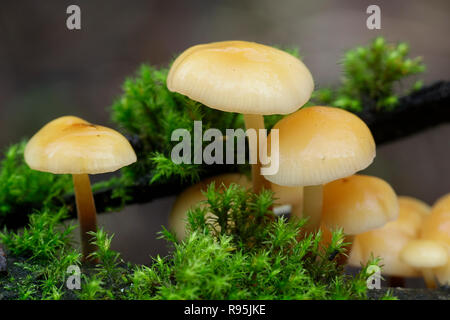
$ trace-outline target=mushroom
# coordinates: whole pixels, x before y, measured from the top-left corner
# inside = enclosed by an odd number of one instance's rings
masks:
[[[362,264],[366,264],[372,257],[377,257],[381,259],[382,269],[382,274],[389,276],[388,281],[390,286],[395,287],[404,286],[404,277],[416,277],[420,276],[420,272],[400,259],[400,252],[412,239],[410,236],[398,230],[388,229],[382,228],[362,233],[354,237],[353,243],[348,260],[348,265],[358,267]]]
[[[450,194],[447,194],[438,200],[433,206],[430,214],[425,219],[420,232],[420,239],[435,241],[444,247],[447,251],[450,257]],[[450,285],[450,263],[433,269],[433,272],[440,284],[445,285]]]
[[[401,260],[399,255],[404,246],[408,244],[411,240],[417,239],[424,219],[429,213],[431,209],[427,204],[415,198],[403,196],[398,196],[399,214],[397,219],[387,223],[380,228],[359,234],[354,237],[352,249],[347,263],[352,266],[360,266],[361,263],[366,263],[373,256],[382,258],[383,268],[382,273],[390,276],[389,281],[392,286],[401,286],[404,282],[404,277],[416,277],[420,275],[418,271]]]
[[[251,181],[246,176],[241,174],[232,173],[230,174],[224,174],[210,178],[205,179],[194,185],[187,188],[177,197],[170,213],[168,223],[169,227],[175,234],[178,240],[183,240],[186,236],[186,220],[188,211],[197,205],[203,206],[202,200],[203,201],[207,200],[203,192],[205,191],[210,183],[215,182],[216,186],[223,184],[228,187],[232,182],[247,188],[251,187]]]
[[[312,93],[314,85],[312,76],[307,68],[300,60],[285,52],[275,48],[252,42],[240,41],[225,41],[193,46],[185,51],[174,61],[169,72],[167,80],[168,90],[180,93],[209,107],[227,112],[235,112],[244,114],[246,129],[256,129],[256,146],[250,143],[250,152],[252,164],[252,178],[254,191],[258,192],[264,187],[269,188],[260,172],[261,160],[258,156],[259,130],[265,128],[263,115],[282,114],[288,114],[294,112],[308,101]]]
[[[387,224],[382,228],[389,229],[398,230],[403,232],[413,238],[419,238],[420,230],[425,218],[429,215],[431,211],[431,207],[424,202],[418,199],[412,197],[406,196],[398,196],[399,211],[399,215],[397,219]]]
[[[328,107],[317,106],[304,108],[287,116],[278,122],[272,130],[278,129],[279,139],[279,171],[273,175],[265,175],[266,179],[273,183],[284,186],[304,186],[303,197],[303,213],[299,210],[293,213],[299,218],[304,216],[309,218],[308,228],[313,231],[318,229],[321,217],[323,196],[323,185],[331,181],[349,176],[365,168],[371,164],[375,156],[375,143],[369,129],[365,123],[355,115],[342,109]],[[270,132],[267,141],[269,154],[272,150]]]
[[[88,174],[97,174],[115,171],[136,161],[136,155],[128,140],[115,130],[101,126],[95,125],[77,117],[71,116],[64,116],[49,122],[30,139],[26,146],[24,154],[25,161],[31,169],[58,174],[72,174],[79,222],[80,226],[83,259],[88,260],[89,255],[95,251],[95,247],[89,242],[90,238],[87,232],[96,231],[96,211]]]
[[[382,179],[376,177],[364,175],[354,175],[349,177],[336,180],[325,185],[324,190],[324,196],[322,216],[322,222],[323,226],[330,230],[337,228],[342,228],[345,235],[345,242],[353,242],[356,235],[379,228],[391,221],[397,219],[399,212],[399,208],[396,194],[390,185]],[[343,264],[346,261],[339,261]]]
[[[400,252],[400,259],[408,265],[422,271],[425,282],[428,288],[436,288],[436,283],[434,279],[434,273],[432,269],[442,267],[448,264],[448,250],[436,241],[416,239],[408,242]]]

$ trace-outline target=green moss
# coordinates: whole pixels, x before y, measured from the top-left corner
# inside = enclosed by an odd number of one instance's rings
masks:
[[[139,137],[139,145],[136,149],[139,161],[137,164],[127,167],[124,171],[134,181],[147,177],[147,182],[164,182],[170,179],[181,181],[197,181],[201,173],[206,173],[211,170],[207,166],[185,164],[175,165],[170,159],[171,150],[179,141],[171,141],[172,132],[176,129],[186,129],[193,135],[194,120],[202,121],[204,130],[214,127],[225,133],[225,129],[229,129],[243,127],[243,120],[241,115],[234,113],[226,113],[209,108],[182,95],[170,92],[166,87],[167,68],[158,69],[144,64],[139,70],[134,78],[127,79],[123,87],[123,95],[112,105],[112,119],[128,137]]]
[[[30,169],[24,160],[24,151],[26,144],[25,140],[8,148],[4,154],[4,157],[0,164],[0,217],[5,215],[18,208],[31,208],[49,204],[53,201],[60,199],[65,194],[72,190],[72,181],[70,175],[56,175],[37,171]]]
[[[65,207],[56,212],[47,208],[41,212],[37,212],[30,215],[30,224],[21,232],[10,232],[6,231],[0,232],[0,240],[7,248],[8,254],[19,259],[12,258],[12,265],[8,268],[11,275],[6,279],[0,278],[1,287],[5,289],[8,293],[7,297],[11,299],[61,299],[70,295],[65,288],[66,269],[71,265],[80,265],[80,253],[71,247],[71,233],[75,227],[62,225],[61,221],[66,215]]]
[[[125,264],[118,253],[111,250],[112,236],[108,236],[102,229],[91,235],[98,249],[94,256],[100,262],[94,268],[85,266],[82,270],[82,289],[71,291],[65,288],[66,269],[71,264],[79,265],[80,254],[71,246],[70,237],[72,228],[61,224],[65,210],[57,212],[46,210],[33,214],[28,227],[22,233],[2,232],[0,236],[12,258],[18,255],[26,259],[14,262],[14,268],[21,270],[7,279],[0,279],[12,299],[63,299],[67,298],[90,299],[366,299],[367,266],[355,277],[344,275],[342,268],[336,262],[336,258],[345,252],[342,231],[334,231],[331,243],[325,246],[321,244],[321,234],[303,234],[302,228],[306,221],[289,222],[282,218],[278,218],[270,211],[273,201],[273,193],[265,191],[257,195],[236,185],[215,187],[213,183],[206,191],[206,207],[192,209],[188,215],[187,238],[179,243],[173,234],[163,228],[161,234],[172,246],[171,254],[166,257],[156,257],[146,266]],[[213,213],[216,219],[205,219],[205,211]],[[379,264],[375,258],[370,264]]]
[[[312,100],[317,104],[323,104],[343,108],[355,112],[359,112],[365,110],[392,110],[398,103],[399,95],[407,93],[411,90],[419,90],[423,81],[416,81],[411,88],[403,92],[398,91],[398,86],[401,81],[408,77],[421,73],[425,71],[425,67],[420,57],[414,58],[408,58],[409,48],[408,44],[403,42],[396,44],[390,44],[382,37],[377,37],[367,46],[359,46],[346,52],[341,60],[343,75],[340,86],[335,89],[324,88],[316,91],[313,96]]]

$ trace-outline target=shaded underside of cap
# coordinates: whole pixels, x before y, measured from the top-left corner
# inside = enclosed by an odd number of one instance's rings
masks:
[[[355,235],[381,227],[390,221],[397,219],[399,212],[399,208],[396,194],[389,184],[383,180],[376,177],[361,175],[353,175],[353,176],[337,180],[329,183],[324,186],[323,195],[323,202],[322,221],[328,228],[332,229],[338,227],[342,228],[346,234]]]
[[[329,107],[307,107],[285,117],[276,124],[273,129],[279,129],[279,168],[277,173],[273,175],[265,175],[266,179],[276,184],[290,186],[302,186],[321,185],[340,178],[349,176],[365,168],[371,164],[375,156],[375,143],[368,127],[363,121],[353,114],[341,109]],[[270,155],[272,151],[272,134],[269,134],[267,141]]]
[[[57,174],[97,174],[115,171],[136,161],[136,154],[126,138],[116,131],[105,127],[91,124],[84,120],[73,116],[66,116],[54,120],[46,125],[31,138],[26,147],[24,156],[26,162],[32,169],[40,171],[49,172]]]
[[[224,41],[194,46],[182,53],[174,62],[169,72],[167,84],[169,90],[183,94],[212,108],[224,111],[251,114],[286,114],[294,112],[308,101],[314,88],[313,79],[308,69],[300,60],[285,52],[275,48],[251,42],[241,41]]]

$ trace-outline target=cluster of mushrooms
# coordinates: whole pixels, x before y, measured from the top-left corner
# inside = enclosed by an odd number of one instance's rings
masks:
[[[241,41],[225,41],[191,47],[175,60],[169,72],[167,83],[169,90],[180,93],[209,107],[228,112],[243,113],[247,129],[264,129],[264,115],[281,114],[287,115],[273,127],[278,130],[279,142],[277,146],[271,146],[270,134],[260,147],[278,153],[279,169],[276,174],[262,176],[261,170],[265,165],[258,159],[252,166],[252,180],[241,174],[226,174],[210,178],[190,187],[178,196],[169,217],[169,225],[180,240],[184,238],[187,211],[205,199],[203,192],[209,183],[229,185],[234,183],[259,192],[264,188],[272,190],[278,202],[273,211],[289,211],[292,219],[308,217],[307,232],[323,231],[324,242],[328,241],[334,228],[343,228],[347,241],[354,242],[348,263],[358,265],[367,261],[371,254],[382,257],[385,273],[399,276],[414,276],[423,274],[429,287],[435,286],[435,279],[441,284],[450,284],[450,195],[443,198],[430,209],[426,204],[412,198],[398,197],[390,185],[378,177],[356,174],[370,165],[375,157],[375,144],[371,132],[364,122],[355,115],[342,109],[320,106],[302,108],[310,98],[314,88],[313,78],[305,65],[298,59],[283,51],[257,43]],[[80,229],[83,259],[88,262],[96,248],[90,242],[89,231],[96,231],[96,212],[88,175],[115,171],[136,161],[136,154],[126,138],[114,130],[93,124],[74,116],[65,116],[52,121],[46,125],[31,138],[25,149],[25,161],[32,169],[57,174],[72,174]],[[250,150],[250,154],[258,155],[260,150]]]
[[[264,129],[263,115],[286,114],[273,128],[278,130],[279,142],[277,146],[272,146],[271,132],[262,148],[266,147],[270,156],[273,149],[278,155],[279,169],[276,174],[262,176],[260,168],[265,166],[259,159],[252,167],[252,181],[239,174],[226,174],[210,178],[190,187],[178,196],[169,218],[169,225],[181,240],[185,235],[186,212],[206,198],[202,192],[213,180],[217,185],[235,183],[259,192],[262,188],[271,189],[278,201],[274,211],[284,212],[287,206],[292,219],[308,217],[307,231],[314,232],[322,229],[325,243],[330,240],[332,229],[342,228],[346,236],[346,242],[354,243],[353,248],[348,248],[350,259],[338,262],[359,265],[366,262],[372,256],[381,256],[386,274],[402,277],[423,274],[428,287],[434,287],[437,279],[441,285],[450,284],[450,207],[443,205],[445,199],[438,202],[428,216],[429,208],[418,200],[406,197],[398,197],[392,187],[385,181],[379,178],[355,173],[368,167],[375,157],[375,142],[367,125],[355,115],[342,109],[321,106],[303,107],[310,98],[314,87],[313,79],[307,67],[298,59],[280,50],[260,44],[242,41],[225,41],[191,47],[176,59],[170,70],[167,82],[169,90],[183,94],[209,107],[227,112],[237,112],[244,115],[246,128]],[[260,150],[249,150],[254,153],[261,156]]]

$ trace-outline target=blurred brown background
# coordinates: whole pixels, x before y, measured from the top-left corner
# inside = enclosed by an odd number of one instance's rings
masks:
[[[279,1],[268,0],[234,1],[213,0],[203,1],[145,1],[141,0],[125,1],[2,0],[0,7],[0,149],[34,133],[43,125],[58,116],[73,114],[95,123],[110,125],[108,108],[121,93],[120,87],[125,77],[132,75],[142,62],[163,66],[177,53],[194,44],[224,40],[246,40],[285,46],[298,46],[305,63],[311,70],[317,87],[336,85],[340,77],[339,59],[345,50],[368,42],[377,35],[384,35],[390,42],[405,41],[410,43],[412,56],[422,56],[428,68],[422,77],[427,85],[439,80],[449,80],[449,14],[450,4],[448,0],[423,1],[419,0],[376,1],[355,0]],[[450,191],[450,125],[447,124],[380,147],[375,162],[367,171],[390,182],[398,194],[415,196],[431,204],[440,196]],[[155,234],[166,221],[173,199],[169,197],[146,205],[130,207],[121,212],[102,216],[100,221],[108,230],[115,233],[114,248],[122,252],[124,257],[135,262],[149,263],[149,255],[166,252],[164,241],[155,240]],[[80,5],[82,14],[82,31],[69,31],[66,27],[66,8],[71,4]],[[381,30],[367,30],[366,25],[366,7],[374,3],[381,7]]]

